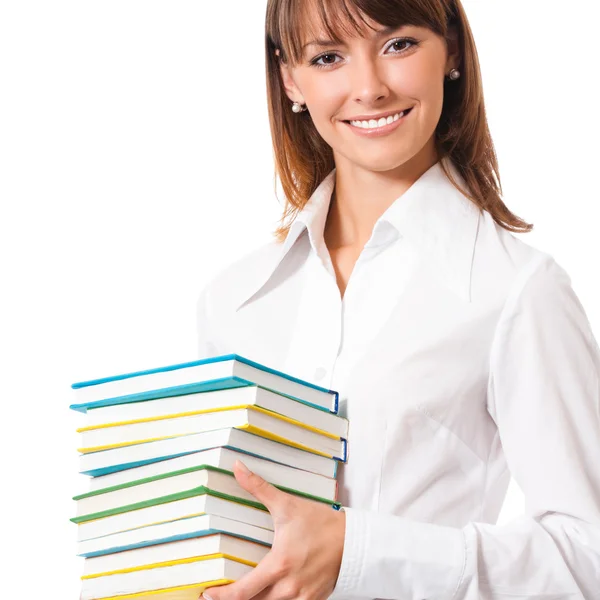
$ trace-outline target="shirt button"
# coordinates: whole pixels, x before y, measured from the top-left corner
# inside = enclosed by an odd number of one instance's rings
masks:
[[[315,379],[319,381],[323,379],[327,373],[326,369],[322,367],[318,367],[315,371],[314,376]]]

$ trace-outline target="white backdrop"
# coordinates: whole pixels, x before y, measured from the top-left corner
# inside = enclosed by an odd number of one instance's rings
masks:
[[[196,1],[115,0],[7,0],[0,5],[0,304],[0,343],[2,347],[2,504],[0,538],[13,559],[3,577],[3,594],[78,599],[81,562],[75,556],[74,504],[70,497],[86,489],[84,477],[77,475],[77,417],[68,410],[71,382],[196,359],[195,301],[204,284],[225,265],[269,239],[281,209],[274,191],[264,80],[263,35],[265,0]],[[600,55],[594,40],[600,11],[595,1],[573,0],[568,4],[574,16],[564,15],[561,2],[549,0],[464,0],[480,52],[489,122],[498,152],[506,204],[517,214],[535,225],[534,232],[519,237],[549,252],[567,269],[598,337],[600,331],[598,145],[600,132],[595,91]],[[503,523],[523,509],[520,492],[512,485],[500,518]]]

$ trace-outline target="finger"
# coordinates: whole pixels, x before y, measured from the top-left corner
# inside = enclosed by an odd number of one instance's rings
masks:
[[[236,460],[234,467],[234,474],[239,484],[247,491],[259,500],[272,513],[277,510],[278,504],[282,502],[286,499],[286,494],[275,487],[256,474],[252,472],[240,461]]]
[[[251,599],[253,600],[274,600],[273,596],[275,588],[275,585],[270,585],[265,588],[260,592]]]
[[[233,583],[223,586],[219,586],[206,589],[203,593],[203,597],[207,600],[250,600],[266,588],[271,585],[279,579],[281,570],[277,564],[277,560],[273,558],[273,553],[268,553],[259,563],[254,569]]]
[[[267,587],[254,597],[252,600],[295,600],[301,596],[302,591],[298,583],[288,577],[289,578],[282,577],[275,583]]]

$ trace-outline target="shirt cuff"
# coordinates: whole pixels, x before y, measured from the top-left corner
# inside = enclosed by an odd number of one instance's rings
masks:
[[[461,582],[466,558],[465,538],[462,529],[411,520],[403,517],[383,514],[345,507],[346,525],[342,561],[336,585],[329,599],[336,600],[347,598],[433,598],[441,600],[450,600]]]

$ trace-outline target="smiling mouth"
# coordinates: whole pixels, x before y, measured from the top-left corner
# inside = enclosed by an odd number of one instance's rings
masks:
[[[405,116],[410,113],[413,107],[411,107],[403,111],[387,117],[383,117],[379,119],[361,120],[345,120],[344,122],[353,126],[358,127],[364,129],[374,129],[379,128],[392,123]]]

